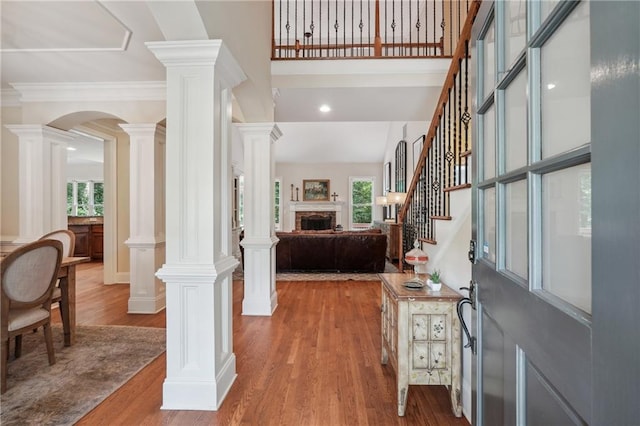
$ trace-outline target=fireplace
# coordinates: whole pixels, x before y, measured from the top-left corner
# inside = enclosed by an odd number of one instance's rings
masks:
[[[320,230],[335,229],[335,212],[298,212],[296,215],[296,229],[305,230]]]
[[[323,223],[321,225],[315,224],[309,225],[309,221],[305,220],[307,226],[318,226],[310,229],[320,229],[320,225],[324,229],[335,229],[337,225],[342,225],[342,201],[336,201],[334,202],[290,202],[289,207],[289,216],[290,230],[302,230],[302,217],[319,216],[324,218],[329,217],[331,222],[327,226],[328,219],[315,218],[310,221]]]

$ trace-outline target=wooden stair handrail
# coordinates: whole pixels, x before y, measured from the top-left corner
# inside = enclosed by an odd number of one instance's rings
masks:
[[[440,122],[440,118],[443,114],[449,97],[449,92],[453,87],[455,83],[455,77],[460,70],[460,59],[465,58],[466,45],[470,40],[472,27],[480,6],[482,0],[473,0],[469,8],[465,22],[463,27],[441,92],[423,147],[409,187],[407,191],[407,197],[398,214],[398,223],[403,223],[412,200],[417,185],[420,178],[421,171],[425,163],[428,151],[431,146]]]

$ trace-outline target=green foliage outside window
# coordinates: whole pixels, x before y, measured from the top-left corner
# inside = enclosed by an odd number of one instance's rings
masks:
[[[373,182],[370,180],[359,180],[352,183],[352,223],[357,224],[368,224],[372,223],[372,210],[373,188]]]
[[[280,188],[280,181],[275,180],[275,212],[274,210],[275,217],[275,223],[279,225],[280,219]]]
[[[75,216],[104,216],[104,184],[101,182],[93,182],[86,181],[82,182],[67,182],[67,214]]]
[[[72,216],[73,212],[73,202],[74,204],[73,195],[73,184],[74,183],[71,182],[67,183],[67,214]]]
[[[77,215],[80,216],[85,216],[89,215],[89,203],[88,182],[78,182],[77,187],[77,196],[78,200]]]
[[[372,223],[372,209],[370,205],[368,206],[353,206],[353,223]]]
[[[103,194],[104,188],[104,184],[100,182],[96,182],[94,185],[94,211],[95,209],[94,215],[99,216],[104,216],[104,198]]]

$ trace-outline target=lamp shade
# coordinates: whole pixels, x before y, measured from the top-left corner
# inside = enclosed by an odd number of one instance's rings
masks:
[[[403,204],[405,201],[407,194],[408,193],[402,192],[391,192],[387,194],[387,199],[390,204]]]
[[[386,196],[377,196],[376,199],[376,205],[387,205],[389,204],[388,200]]]

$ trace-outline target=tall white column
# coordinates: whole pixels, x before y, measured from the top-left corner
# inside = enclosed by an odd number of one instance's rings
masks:
[[[232,328],[232,273],[239,263],[231,254],[231,192],[232,188],[231,165],[231,88],[247,78],[221,39],[199,41],[172,41],[147,43],[148,47],[167,68],[166,207],[166,262],[156,274],[166,283],[167,317],[167,375],[163,387],[163,409],[217,410],[235,379],[236,375]]]
[[[68,132],[41,125],[7,125],[6,127],[19,138],[19,235],[15,242],[20,244],[33,241],[45,234],[54,230],[67,228],[66,168],[67,160],[67,143],[75,137]]]
[[[277,306],[277,296],[275,276],[275,252],[278,239],[275,235],[274,208],[274,143],[282,134],[278,127],[273,123],[236,124],[243,137],[244,145],[245,178],[244,185],[244,218],[245,236],[241,244],[244,249],[244,288],[243,315],[271,316]]]
[[[166,134],[164,129],[156,124],[120,124],[120,127],[128,133],[130,138],[130,238],[125,242],[130,250],[130,295],[127,308],[129,313],[157,313],[165,307],[166,301],[164,285],[155,274],[165,261],[164,210],[164,151]]]

